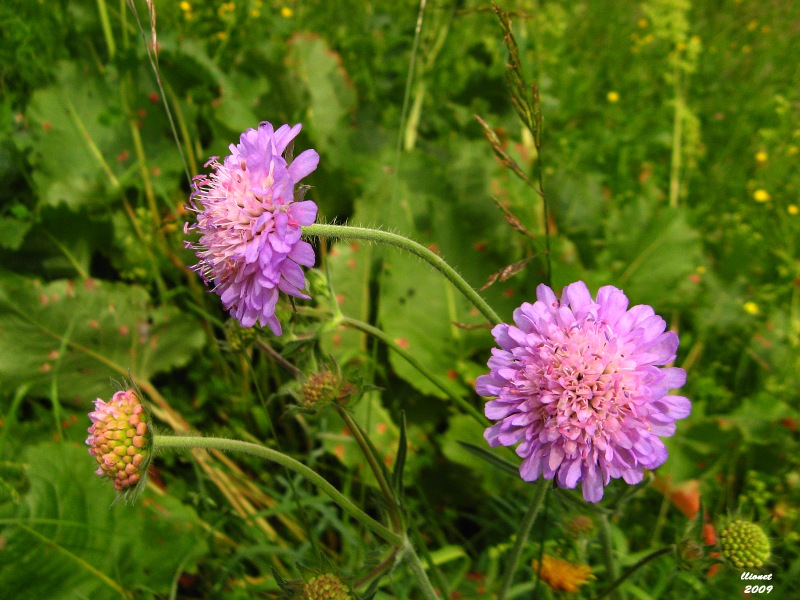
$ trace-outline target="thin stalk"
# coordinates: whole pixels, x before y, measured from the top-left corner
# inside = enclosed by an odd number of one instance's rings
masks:
[[[623,581],[617,583],[618,575],[618,571],[614,555],[609,522],[608,515],[604,513],[599,518],[600,525],[599,532],[603,553],[603,557],[606,569],[606,574],[608,579],[615,581],[616,584],[604,593],[612,598],[617,599],[621,597],[615,588]]]
[[[396,556],[400,548],[398,547],[394,547],[385,559],[369,572],[354,583],[354,588],[361,588],[375,578],[380,576],[396,562]]]
[[[314,236],[348,240],[364,240],[392,245],[407,251],[423,259],[439,271],[494,325],[501,323],[501,319],[488,304],[449,264],[436,254],[424,246],[403,236],[385,231],[367,228],[327,224],[314,224],[303,228],[304,237]]]
[[[362,430],[345,408],[338,404],[333,404],[334,408],[343,420],[359,446],[369,465],[385,499],[393,526],[396,531],[402,531],[402,523],[395,499],[388,482],[387,481],[371,445],[365,437]]]
[[[393,532],[361,510],[324,478],[308,467],[295,459],[277,451],[257,444],[236,440],[195,436],[174,436],[154,435],[154,447],[158,449],[171,448],[182,450],[190,450],[200,448],[244,452],[279,464],[308,480],[326,494],[347,513],[388,543],[395,545],[400,545],[408,542],[404,537]]]
[[[541,144],[537,141],[537,164],[539,193],[542,199],[544,224],[545,242],[546,270],[546,285],[552,286],[552,263],[551,259],[550,234],[549,214],[547,198],[545,194],[543,182],[543,167],[541,153]]]
[[[404,557],[407,561],[424,597],[429,600],[437,600],[438,596],[430,581],[423,565],[419,557],[414,550],[408,538],[404,538]]]
[[[528,537],[531,529],[538,515],[545,497],[549,484],[547,480],[542,479],[537,483],[531,502],[518,531],[517,536],[509,557],[507,567],[497,596],[497,600],[503,600],[511,587],[523,549],[527,543]]]
[[[107,8],[105,0],[97,0],[98,10],[102,28],[109,55],[109,59],[113,59],[115,55],[116,49],[113,32],[111,26]]]
[[[663,555],[673,552],[675,548],[674,544],[655,551],[646,556],[626,570],[623,575],[614,581],[609,588],[608,588],[598,596],[596,600],[600,600],[607,597],[628,578],[645,565],[655,559]]]
[[[454,393],[450,389],[443,385],[432,371],[388,336],[385,332],[378,328],[358,320],[342,316],[340,322],[346,326],[358,329],[375,337],[380,340],[420,372],[426,378],[444,393],[466,413],[472,417],[482,426],[486,426],[487,421],[483,415],[463,398]]]

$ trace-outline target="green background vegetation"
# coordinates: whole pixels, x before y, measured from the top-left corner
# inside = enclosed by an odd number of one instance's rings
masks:
[[[269,598],[278,592],[275,574],[291,580],[334,569],[357,581],[383,558],[381,546],[313,489],[278,468],[222,453],[157,457],[148,489],[135,506],[113,505],[113,489],[92,475],[93,464],[83,445],[92,400],[114,393],[109,379],[137,378],[162,432],[193,430],[263,443],[294,455],[378,515],[377,492],[352,439],[333,410],[310,414],[296,410],[307,376],[323,369],[340,373],[360,391],[352,412],[392,467],[404,410],[410,447],[405,469],[406,506],[454,598],[490,597],[532,488],[467,451],[459,442],[482,445],[481,428],[406,362],[366,335],[333,323],[333,311],[377,325],[431,370],[448,390],[480,408],[473,381],[486,370],[491,334],[475,313],[421,261],[375,245],[320,245],[318,267],[308,273],[313,300],[279,304],[284,336],[238,329],[187,266],[196,260],[182,245],[188,178],[262,120],[305,125],[296,147],[318,149],[321,167],[307,179],[322,221],[381,226],[431,245],[477,288],[510,264],[516,266],[484,292],[494,309],[506,320],[544,278],[541,198],[497,159],[474,115],[490,124],[508,155],[538,180],[535,144],[510,106],[502,32],[487,3],[428,1],[416,39],[420,5],[409,1],[269,2],[159,2],[155,40],[144,1],[135,3],[142,28],[124,0],[14,1],[0,4],[0,182],[0,588],[19,598]],[[670,460],[635,490],[616,480],[605,493],[622,568],[667,544],[702,540],[703,521],[719,527],[734,516],[758,521],[771,536],[773,598],[800,593],[798,404],[800,400],[800,35],[800,4],[787,2],[649,0],[641,2],[508,2],[526,78],[539,86],[544,125],[541,174],[550,213],[554,289],[581,278],[594,290],[607,283],[623,288],[633,304],[650,303],[682,337],[677,364],[686,369],[693,412],[668,442]],[[566,525],[579,513],[598,518],[575,490],[550,493],[542,526],[534,529],[514,590],[529,595],[539,549],[591,566],[596,577],[581,593],[592,599],[608,584],[596,531],[576,537]],[[624,585],[626,597],[721,598],[742,593],[738,571],[725,567],[708,579],[710,545],[701,560],[661,557]],[[415,597],[412,575],[402,566],[381,581],[377,597]],[[146,51],[156,46],[162,94]]]

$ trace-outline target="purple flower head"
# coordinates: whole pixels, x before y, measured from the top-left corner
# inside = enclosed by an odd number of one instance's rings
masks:
[[[523,303],[513,314],[516,325],[499,324],[492,331],[499,348],[494,348],[488,364],[491,373],[477,377],[476,389],[481,396],[496,397],[485,405],[485,416],[497,422],[486,430],[485,437],[492,447],[518,445],[515,452],[524,459],[519,468],[522,480],[555,479],[560,487],[575,488],[580,480],[585,501],[598,502],[611,478],[622,478],[631,485],[642,481],[644,469],[655,469],[667,460],[667,450],[659,437],[671,436],[675,431],[675,421],[689,416],[691,404],[686,397],[668,395],[669,390],[681,387],[687,378],[684,370],[676,367],[658,368],[675,360],[679,337],[673,332],[665,332],[666,322],[648,305],[638,305],[628,310],[628,299],[622,291],[612,286],[601,287],[594,301],[584,283],[577,282],[565,287],[560,303],[551,288],[539,284],[535,304]]]
[[[316,259],[312,246],[301,239],[301,226],[311,225],[316,220],[317,206],[313,201],[294,201],[294,185],[317,168],[320,156],[313,150],[305,150],[288,165],[283,155],[288,145],[301,130],[301,125],[284,125],[275,131],[269,122],[262,122],[257,129],[249,129],[242,134],[238,145],[230,145],[231,154],[221,162],[215,156],[206,163],[214,168],[212,174],[195,176],[189,209],[196,213],[195,223],[185,225],[185,233],[195,229],[200,236],[196,243],[186,242],[187,247],[195,249],[199,262],[193,268],[221,299],[224,307],[245,327],[251,327],[258,321],[263,326],[268,325],[275,335],[281,335],[282,329],[275,312],[279,291],[301,298],[310,298],[300,290],[306,286],[302,266],[312,267]]]

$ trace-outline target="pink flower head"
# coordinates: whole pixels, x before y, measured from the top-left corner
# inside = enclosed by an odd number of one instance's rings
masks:
[[[95,410],[89,413],[92,424],[89,428],[86,443],[89,447],[89,453],[94,456],[99,468],[94,473],[112,480],[117,491],[128,492],[137,488],[145,476],[150,456],[152,432],[148,424],[148,416],[135,390],[117,391],[108,402],[98,398],[95,402]]]
[[[316,220],[317,206],[313,201],[294,201],[295,185],[318,167],[319,155],[313,150],[306,150],[288,165],[283,153],[303,127],[284,125],[275,131],[269,122],[262,122],[257,129],[249,129],[242,134],[238,145],[230,145],[231,153],[221,164],[216,156],[206,164],[213,166],[213,174],[195,176],[189,209],[196,213],[196,223],[185,225],[185,233],[195,229],[201,235],[196,243],[186,242],[187,247],[195,248],[199,262],[193,267],[221,298],[224,307],[245,327],[251,327],[258,321],[263,326],[268,325],[275,335],[280,335],[283,329],[274,313],[280,291],[299,298],[310,298],[300,290],[306,286],[302,266],[312,267],[316,259],[312,246],[301,239],[302,226],[310,225]]]
[[[665,332],[666,322],[648,305],[638,305],[628,310],[628,299],[622,291],[612,286],[601,287],[594,301],[583,281],[567,285],[560,302],[549,287],[539,284],[535,304],[523,303],[513,314],[516,326],[500,324],[491,331],[500,348],[493,348],[489,374],[478,377],[476,387],[478,394],[496,398],[486,403],[485,415],[497,422],[486,430],[485,437],[492,447],[518,445],[515,452],[524,459],[519,468],[522,480],[555,479],[560,487],[575,488],[580,480],[585,501],[598,502],[611,478],[622,478],[631,485],[642,481],[644,469],[655,469],[667,460],[667,450],[659,437],[670,437],[675,431],[675,421],[689,416],[691,404],[686,397],[668,395],[668,390],[681,387],[687,378],[684,370],[676,367],[658,368],[675,360],[679,337],[673,332]]]

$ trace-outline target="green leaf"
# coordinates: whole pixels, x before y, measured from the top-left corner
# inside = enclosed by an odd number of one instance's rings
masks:
[[[32,125],[29,141],[30,160],[33,166],[32,179],[41,204],[55,206],[64,204],[75,212],[78,208],[100,206],[106,199],[106,190],[115,187],[113,179],[122,175],[125,165],[114,157],[133,154],[133,147],[119,102],[119,93],[105,81],[91,72],[80,72],[73,63],[63,62],[57,69],[58,81],[51,86],[37,90],[33,95],[28,110],[28,118]]]
[[[365,322],[369,320],[369,281],[373,252],[372,245],[354,243],[334,243],[327,256],[327,273],[332,283],[331,287],[335,296],[335,301],[344,315]],[[340,326],[330,335],[325,335],[321,339],[323,349],[341,363],[358,356],[366,349],[365,341],[366,334],[344,326]]]
[[[119,504],[109,508],[114,490],[108,485],[103,493],[101,480],[91,474],[93,461],[84,448],[67,444],[45,443],[28,449],[26,457],[31,487],[15,514],[4,522],[2,533],[5,545],[0,555],[0,590],[14,591],[14,597],[24,599],[51,599],[116,598],[128,596],[136,589],[145,589],[157,594],[169,594],[170,582],[182,571],[193,571],[197,560],[207,552],[204,534],[194,511],[169,496],[158,497],[146,493],[135,506]]]
[[[408,442],[407,437],[407,429],[405,411],[401,411],[400,436],[398,444],[397,457],[392,474],[392,482],[395,493],[400,499],[403,495],[403,482],[404,472],[407,455]]]
[[[456,365],[460,358],[460,338],[465,334],[452,323],[460,320],[456,292],[448,281],[415,256],[394,252],[385,256],[381,282],[381,292],[379,308],[379,320],[385,333],[437,375],[442,384],[456,394],[464,394],[464,387],[457,379]],[[423,394],[444,398],[446,394],[395,352],[389,354],[389,359],[394,371]]]
[[[652,212],[646,203],[642,202],[625,208],[609,225],[611,230],[607,252],[600,260],[600,264],[607,263],[618,273],[618,282],[635,304],[649,304],[656,306],[675,305],[679,298],[685,303],[688,293],[677,294],[676,290],[687,283],[689,274],[700,264],[702,248],[699,234],[688,224],[686,210],[667,208]]]
[[[296,34],[288,44],[287,63],[293,74],[301,80],[308,96],[308,106],[307,113],[303,121],[315,142],[316,147],[329,163],[336,165],[344,164],[348,159],[348,153],[342,139],[343,125],[348,113],[354,109],[356,104],[355,90],[342,64],[341,58],[336,52],[332,51],[321,37],[310,34]]]
[[[401,442],[401,429],[394,422],[389,412],[383,407],[379,393],[374,391],[366,393],[358,403],[348,408],[354,418],[370,441],[389,470],[401,459],[405,461],[404,476],[406,480],[412,479],[422,465],[423,460],[407,460],[402,456]],[[322,421],[321,426],[322,431],[321,435],[324,448],[338,458],[347,468],[358,469],[365,482],[373,486],[377,484],[352,433],[346,428],[337,416]],[[404,432],[407,436],[407,448],[406,453],[408,457],[415,457],[414,451],[427,442],[418,428],[410,427]]]
[[[28,382],[30,394],[49,395],[54,382],[61,391],[61,398],[85,401],[95,397],[105,397],[112,391],[108,378],[122,379],[130,373],[137,377],[145,378],[186,364],[204,342],[204,334],[195,319],[175,307],[152,307],[147,293],[142,287],[91,280],[78,283],[62,280],[45,284],[18,276],[0,277],[0,381],[7,390]]]
[[[4,217],[0,217],[0,248],[12,250],[18,250],[22,244],[23,241],[32,224],[30,221],[22,221],[14,218]]]
[[[499,456],[491,449],[476,444],[484,443],[483,438],[484,428],[467,415],[454,415],[449,419],[448,428],[442,439],[442,451],[446,458],[453,463],[462,465],[468,468],[475,474],[480,477],[485,490],[490,493],[499,493],[503,490],[508,488],[510,475],[514,481],[519,480],[519,467]]]

